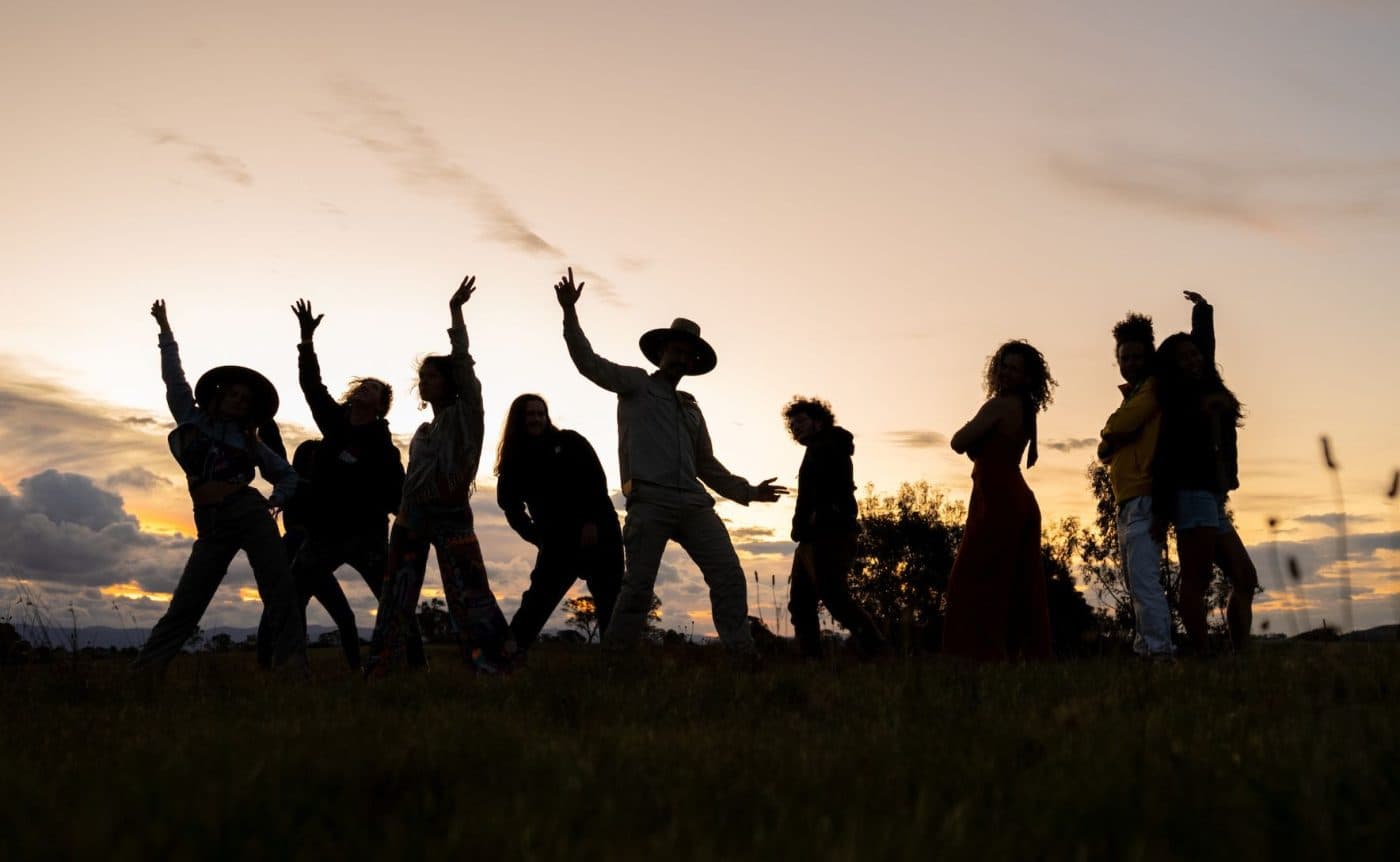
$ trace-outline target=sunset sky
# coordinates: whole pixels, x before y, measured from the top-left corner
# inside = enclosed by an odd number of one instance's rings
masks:
[[[278,384],[288,436],[303,436],[312,423],[296,383],[296,323],[287,306],[303,296],[326,316],[316,341],[331,390],[358,374],[386,377],[400,393],[389,421],[405,441],[425,416],[410,390],[416,358],[446,349],[447,299],[465,272],[479,276],[466,316],[486,400],[488,433],[475,506],[492,583],[509,615],[526,583],[534,550],[511,534],[494,504],[490,459],[509,400],[527,390],[547,397],[556,423],[587,435],[617,484],[615,398],[579,377],[568,360],[551,285],[569,264],[588,281],[579,312],[601,355],[643,366],[637,336],[680,315],[697,321],[720,356],[715,373],[685,382],[705,410],[720,460],[743,477],[794,482],[802,451],[787,438],[778,410],[795,393],[823,395],[857,439],[856,482],[884,492],[923,478],[965,499],[971,467],[945,441],[980,405],[982,364],[1001,340],[1021,336],[1041,347],[1061,385],[1041,425],[1043,462],[1027,474],[1048,521],[1093,511],[1085,475],[1099,427],[1118,402],[1110,327],[1130,309],[1153,315],[1159,339],[1189,324],[1188,288],[1216,305],[1221,370],[1248,410],[1234,510],[1268,592],[1257,600],[1256,624],[1289,631],[1266,519],[1279,518],[1278,555],[1300,558],[1311,620],[1338,620],[1337,499],[1317,439],[1330,434],[1341,466],[1358,628],[1397,621],[1400,513],[1384,494],[1400,458],[1395,343],[1400,311],[1400,4],[1377,0],[1139,3],[770,2],[113,3],[6,0],[0,48],[0,100],[7,123],[0,168],[0,279],[5,297],[0,372],[0,594],[9,602],[21,578],[54,609],[74,607],[82,624],[149,626],[163,612],[194,531],[180,472],[169,456],[151,300],[163,296],[191,378],[216,363],[251,364]],[[748,570],[787,577],[790,502],[722,506]],[[674,549],[658,582],[667,625],[713,632],[699,572]],[[203,625],[254,625],[260,608],[240,557]],[[343,579],[364,629],[372,625],[370,592],[349,571]]]

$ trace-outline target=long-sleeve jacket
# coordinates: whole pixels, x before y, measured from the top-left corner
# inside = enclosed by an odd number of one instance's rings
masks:
[[[822,536],[854,533],[859,529],[858,512],[854,491],[852,456],[854,452],[853,436],[840,426],[831,426],[816,433],[808,443],[799,471],[799,485],[791,536],[794,541],[801,542]]]
[[[593,448],[585,438],[572,430],[562,430],[531,442],[507,464],[503,464],[497,486],[497,501],[512,528],[524,539],[532,544],[557,543],[576,546],[583,525],[588,522],[616,524],[616,514],[608,492],[605,473]]]
[[[383,531],[386,515],[397,511],[401,501],[404,477],[401,455],[393,442],[387,422],[381,419],[357,425],[350,422],[349,407],[336,401],[325,386],[313,344],[303,341],[299,346],[299,383],[323,440],[312,459],[305,511],[309,526],[332,526],[353,530],[373,528]]]
[[[630,498],[637,490],[636,483],[705,494],[700,481],[725,497],[745,505],[752,501],[756,487],[727,470],[715,457],[705,420],[693,395],[676,389],[658,374],[611,362],[595,354],[575,315],[565,315],[564,336],[572,361],[585,378],[618,395],[619,460],[623,493]]]
[[[1135,386],[1126,383],[1119,387],[1125,399],[1108,420],[1100,436],[1112,435],[1132,439],[1115,450],[1109,460],[1109,473],[1115,499],[1120,505],[1134,498],[1152,494],[1152,467],[1161,425],[1161,412],[1157,399],[1155,378],[1150,377]]]
[[[172,453],[185,471],[191,490],[207,480],[249,484],[254,480],[256,468],[275,487],[268,500],[272,506],[282,506],[295,492],[298,480],[290,465],[266,445],[256,440],[252,441],[236,423],[213,417],[197,406],[193,392],[184,373],[177,343],[172,335],[161,333],[158,340],[167,403],[177,426],[168,439]]]
[[[448,332],[452,347],[451,360],[458,396],[454,402],[438,411],[431,422],[422,424],[411,440],[407,472],[403,488],[403,509],[419,503],[466,500],[480,461],[484,431],[484,410],[481,387],[474,370],[474,361],[470,354],[465,326],[453,326]]]

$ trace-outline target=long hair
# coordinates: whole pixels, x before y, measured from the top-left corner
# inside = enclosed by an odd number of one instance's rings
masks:
[[[433,367],[446,382],[449,396],[449,400],[455,400],[460,393],[454,371],[452,358],[448,355],[433,354],[426,356],[419,362],[417,371],[420,375],[424,367]],[[420,408],[426,406],[420,395]]]
[[[1166,338],[1158,348],[1153,360],[1153,374],[1157,378],[1158,396],[1165,413],[1173,413],[1196,408],[1201,398],[1206,395],[1220,393],[1228,397],[1229,409],[1227,414],[1236,427],[1242,426],[1243,411],[1241,402],[1224,383],[1218,369],[1212,364],[1207,363],[1199,380],[1190,378],[1179,367],[1175,355],[1184,343],[1194,343],[1191,334],[1184,332],[1178,332]]]
[[[1051,374],[1043,354],[1036,348],[1024,340],[1017,339],[1004,342],[988,360],[984,375],[984,384],[988,398],[1004,395],[1018,395],[1022,400],[1024,411],[1023,419],[1028,436],[1027,467],[1033,467],[1038,462],[1038,435],[1037,414],[1045,409],[1053,400],[1052,391],[1058,384]],[[1010,355],[1019,355],[1023,360],[1026,383],[1019,392],[1001,392],[999,381],[999,369],[1004,359]]]
[[[547,403],[543,397],[534,393],[525,393],[516,397],[511,404],[504,422],[500,440],[498,446],[493,474],[498,477],[505,471],[512,469],[527,441],[528,434],[525,428],[525,411],[531,402],[538,402],[545,408],[546,436],[558,431],[549,416]]]

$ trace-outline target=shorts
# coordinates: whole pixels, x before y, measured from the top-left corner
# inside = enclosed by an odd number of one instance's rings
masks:
[[[1177,492],[1175,526],[1178,531],[1199,528],[1213,528],[1220,533],[1228,533],[1233,529],[1225,510],[1225,498],[1212,492],[1200,490],[1185,490]]]

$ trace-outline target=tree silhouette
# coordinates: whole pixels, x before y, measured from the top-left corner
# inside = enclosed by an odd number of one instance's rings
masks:
[[[942,491],[924,481],[902,484],[894,495],[878,496],[868,489],[858,508],[862,527],[850,579],[852,596],[863,605],[891,636],[911,647],[915,631],[925,646],[936,647],[940,639],[948,578],[962,533],[966,509],[961,505],[947,502]]]
[[[947,502],[943,491],[924,481],[902,484],[894,495],[877,496],[870,492],[858,503],[862,527],[851,577],[851,594],[867,609],[892,639],[908,648],[939,649],[948,580],[963,532],[967,512],[963,504]],[[1042,538],[1042,562],[1046,576],[1054,641],[1058,652],[1072,654],[1086,650],[1096,639],[1097,622],[1094,612],[1074,585],[1075,557],[1084,540],[1078,521],[1069,518],[1048,530]]]
[[[579,596],[567,600],[562,604],[566,614],[566,626],[581,633],[590,645],[601,635],[598,622],[596,604],[591,596]],[[662,601],[653,593],[646,619],[646,637],[658,641],[662,635],[660,629]]]
[[[416,614],[422,637],[427,643],[439,643],[455,641],[455,634],[450,616],[447,610],[445,601],[441,598],[434,598],[430,601],[426,600],[421,603]]]
[[[566,613],[566,626],[579,632],[585,637],[587,643],[592,644],[598,634],[598,625],[596,605],[591,596],[581,596],[567,599],[562,605]]]

